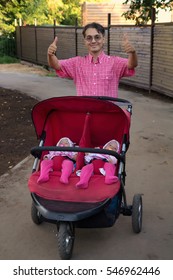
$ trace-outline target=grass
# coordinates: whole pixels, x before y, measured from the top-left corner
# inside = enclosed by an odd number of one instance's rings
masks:
[[[45,75],[48,77],[56,77],[56,73],[51,71]]]
[[[0,56],[0,64],[5,64],[20,63],[21,61],[21,60],[14,57],[9,56],[5,55],[4,56]],[[49,69],[48,67],[42,66],[43,69],[47,69],[49,71],[46,75],[46,76],[51,77],[56,77],[56,75],[55,71]]]
[[[47,66],[44,65],[42,66],[44,70],[45,69],[48,71],[46,75],[48,77],[56,77],[57,76],[54,70],[50,68]]]
[[[6,64],[15,63],[19,63],[20,60],[14,57],[3,55],[5,56],[0,56],[0,64]]]

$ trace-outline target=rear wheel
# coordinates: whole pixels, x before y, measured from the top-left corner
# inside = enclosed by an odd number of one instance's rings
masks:
[[[133,198],[132,211],[132,227],[134,232],[136,233],[140,233],[142,228],[142,213],[143,209],[142,200],[142,196],[140,194],[136,194],[136,196],[135,194]]]
[[[40,213],[35,206],[33,202],[32,201],[31,210],[31,217],[33,222],[38,225],[42,223],[42,217]]]
[[[61,259],[66,260],[71,258],[73,250],[74,240],[75,236],[75,232],[73,223],[67,222],[60,222],[59,225],[58,240],[58,244],[59,254],[61,258]]]

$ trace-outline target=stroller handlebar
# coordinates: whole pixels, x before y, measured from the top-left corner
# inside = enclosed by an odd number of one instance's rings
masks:
[[[132,103],[129,101],[125,99],[117,98],[106,96],[82,96],[82,98],[87,98],[85,97],[89,98],[88,97],[90,98],[102,100],[109,101],[113,101],[119,103],[123,103],[125,105],[132,106]]]
[[[68,147],[50,146],[36,146],[31,149],[31,154],[36,158],[41,158],[41,155],[43,151],[67,151],[80,152],[89,153],[106,154],[111,155],[115,157],[120,161],[125,162],[125,156],[114,151],[105,149],[90,148],[86,147],[85,148],[79,147]]]

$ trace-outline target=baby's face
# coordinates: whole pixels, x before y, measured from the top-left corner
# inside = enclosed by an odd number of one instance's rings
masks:
[[[68,147],[69,145],[69,143],[67,139],[64,139],[60,141],[59,146],[63,146]]]
[[[118,147],[116,143],[112,142],[114,143],[109,143],[105,148],[109,150],[118,151]]]

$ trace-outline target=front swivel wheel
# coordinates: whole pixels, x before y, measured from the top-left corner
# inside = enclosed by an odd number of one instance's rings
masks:
[[[59,254],[61,258],[61,259],[66,260],[71,258],[73,250],[75,234],[74,226],[73,223],[67,222],[61,222],[59,223],[58,232],[58,244]]]

